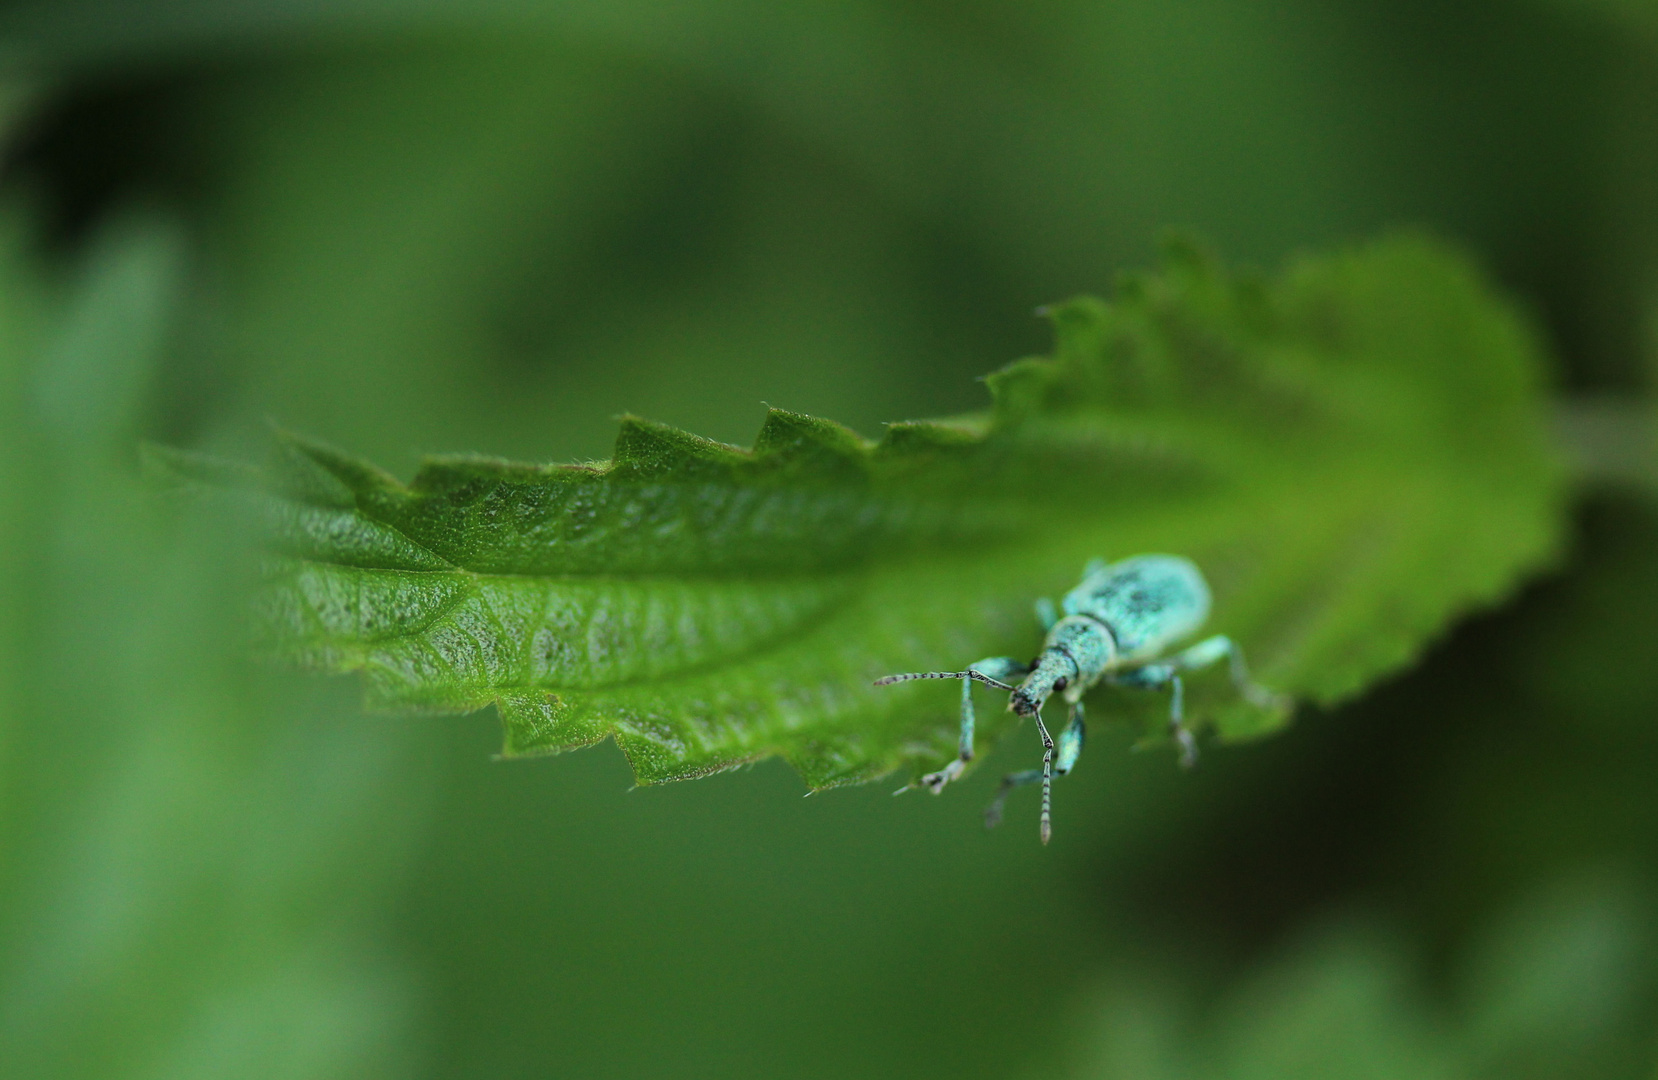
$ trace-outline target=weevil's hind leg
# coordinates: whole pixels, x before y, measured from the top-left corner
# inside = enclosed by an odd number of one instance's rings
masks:
[[[1052,630],[1053,626],[1059,621],[1060,614],[1055,602],[1050,598],[1044,597],[1038,599],[1034,604],[1036,618],[1040,628],[1044,634]]]
[[[1051,780],[1054,775],[1065,776],[1071,771],[1080,755],[1085,739],[1084,709],[1079,701],[1071,705],[1070,718],[1058,741],[1057,753],[1039,716],[1036,720],[1045,742],[1044,768],[1027,770],[1005,776],[996,796],[985,812],[986,829],[999,825],[1008,793],[1016,787],[1039,782],[1043,784],[1040,834],[1044,845],[1051,837]]]
[[[958,743],[958,756],[941,770],[922,776],[916,783],[939,795],[949,782],[959,777],[974,756],[975,727],[976,721],[971,692],[972,682],[987,679],[995,685],[1002,685],[1002,680],[1022,675],[1028,671],[1028,666],[1009,657],[993,657],[978,661],[969,666],[968,671],[954,674],[962,680],[961,701],[961,722]],[[985,679],[975,679],[975,673]],[[900,792],[912,786],[907,784]]]
[[[1274,709],[1286,707],[1289,699],[1256,683],[1251,679],[1241,648],[1226,635],[1217,635],[1197,643],[1180,653],[1174,660],[1181,669],[1192,669],[1208,666],[1224,658],[1228,660],[1231,680],[1241,696],[1257,707]]]

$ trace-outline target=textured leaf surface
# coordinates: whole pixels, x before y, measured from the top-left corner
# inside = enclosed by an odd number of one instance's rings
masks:
[[[509,756],[554,752],[615,736],[642,783],[694,776],[780,753],[815,787],[860,781],[901,767],[933,768],[953,752],[956,691],[935,682],[872,688],[871,679],[893,671],[957,669],[985,655],[1033,653],[1040,639],[1030,605],[1073,585],[1085,560],[1164,550],[1195,559],[1217,595],[1210,628],[1241,640],[1262,682],[1303,699],[1332,703],[1406,663],[1459,612],[1493,602],[1554,549],[1560,514],[1559,470],[1549,448],[1538,349],[1521,323],[1458,256],[1421,237],[1401,237],[1333,257],[1301,260],[1272,281],[1228,274],[1199,251],[1174,245],[1161,272],[1124,279],[1112,303],[1083,298],[1055,306],[1056,355],[1019,362],[987,378],[993,405],[984,415],[893,425],[878,443],[825,420],[774,410],[749,451],[627,418],[610,462],[546,468],[464,456],[432,459],[408,485],[350,456],[287,434],[261,470],[157,450],[153,460],[182,483],[229,494],[263,521],[274,553],[259,626],[273,654],[329,671],[363,671],[373,705],[412,712],[499,708]],[[1226,739],[1260,735],[1286,719],[1239,702],[1218,676],[1195,684],[1191,711]],[[1159,696],[1102,690],[1090,716],[1126,719],[1154,735],[1166,707]],[[987,740],[1014,720],[999,707],[980,709]]]

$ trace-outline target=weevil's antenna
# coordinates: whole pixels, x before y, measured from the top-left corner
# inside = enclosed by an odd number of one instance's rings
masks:
[[[915,680],[932,679],[971,679],[999,689],[1012,692],[1016,687],[973,670],[961,672],[934,672],[895,674],[875,680],[873,685],[880,686]]]
[[[1045,846],[1051,839],[1051,816],[1050,812],[1051,794],[1052,764],[1055,746],[1042,718],[1040,708],[1034,714],[1037,727],[1044,746],[1044,752],[1042,778],[1042,793],[1040,827],[1040,839]]]

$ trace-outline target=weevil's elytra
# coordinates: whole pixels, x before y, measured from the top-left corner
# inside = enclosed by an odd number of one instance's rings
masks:
[[[985,814],[987,828],[999,823],[1006,795],[1015,787],[1042,782],[1040,836],[1044,845],[1051,837],[1051,780],[1072,770],[1086,738],[1082,697],[1101,680],[1115,685],[1170,690],[1170,729],[1179,747],[1181,764],[1189,769],[1197,760],[1196,740],[1184,724],[1182,672],[1228,659],[1233,684],[1251,702],[1268,708],[1279,704],[1282,698],[1250,681],[1241,650],[1225,635],[1212,636],[1169,656],[1168,648],[1196,632],[1208,618],[1211,600],[1209,587],[1197,566],[1182,556],[1141,555],[1110,564],[1098,559],[1087,564],[1081,583],[1056,606],[1046,598],[1037,601],[1035,612],[1046,634],[1042,651],[1027,664],[1005,656],[982,659],[961,672],[910,673],[883,677],[876,686],[924,678],[962,680],[961,728],[958,757],[940,771],[923,776],[918,782],[936,794],[961,773],[974,754],[974,715],[970,684],[976,681],[1010,692],[1009,711],[1034,718],[1044,746],[1043,767],[1009,774]],[[1040,714],[1045,703],[1056,692],[1068,703],[1068,722],[1056,745]],[[1005,681],[1023,676],[1017,686]]]

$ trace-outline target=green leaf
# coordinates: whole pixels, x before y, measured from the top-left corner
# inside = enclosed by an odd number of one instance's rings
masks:
[[[1240,640],[1262,682],[1300,698],[1333,703],[1406,664],[1459,613],[1496,601],[1555,550],[1561,515],[1561,472],[1550,448],[1538,348],[1518,317],[1457,254],[1424,237],[1402,236],[1332,257],[1301,259],[1272,281],[1228,273],[1192,245],[1172,244],[1160,273],[1124,277],[1114,302],[1078,298],[1047,310],[1059,337],[1053,357],[1020,361],[987,378],[993,405],[986,414],[893,425],[877,443],[826,420],[773,410],[750,451],[628,417],[608,463],[538,467],[475,457],[432,458],[408,486],[349,455],[282,433],[269,466],[252,470],[158,449],[153,462],[183,484],[230,493],[265,523],[274,553],[259,626],[272,654],[327,671],[363,671],[372,705],[406,712],[499,708],[508,756],[554,752],[615,737],[642,783],[697,776],[780,753],[816,788],[864,780],[902,767],[933,768],[954,752],[956,692],[935,682],[875,688],[872,679],[894,671],[956,669],[987,655],[1030,655],[1040,642],[1031,602],[1071,587],[1088,559],[1166,550],[1196,559],[1216,592],[1211,628]],[[1255,736],[1280,727],[1286,716],[1248,705],[1217,675],[1196,680],[1189,711],[1225,739]],[[1101,690],[1090,716],[1126,719],[1152,738],[1167,715],[1163,695]],[[987,741],[1014,719],[999,707],[979,710]]]
[[[6,1075],[61,1078],[394,1076],[412,1012],[408,975],[388,959],[383,931],[363,903],[386,889],[422,816],[406,796],[429,788],[415,740],[390,741],[346,723],[318,687],[254,677],[235,632],[246,554],[202,512],[160,513],[132,468],[132,450],[165,365],[187,264],[183,230],[165,218],[119,216],[97,222],[83,246],[50,265],[35,257],[40,227],[19,205],[0,205],[0,806],[0,1035]]]
[[[1650,1075],[1650,1023],[1642,1003],[1650,895],[1611,874],[1580,874],[1528,887],[1517,904],[1486,919],[1472,946],[1462,945],[1452,961],[1465,977],[1432,987],[1409,959],[1423,948],[1358,912],[1315,920],[1293,933],[1288,942],[1200,1006],[1191,990],[1121,969],[1085,1000],[1086,1023],[1075,1066],[1060,1074],[1097,1080],[1159,1080],[1192,1077],[1262,1080],[1297,1077],[1421,1080],[1485,1077],[1511,1079]]]

